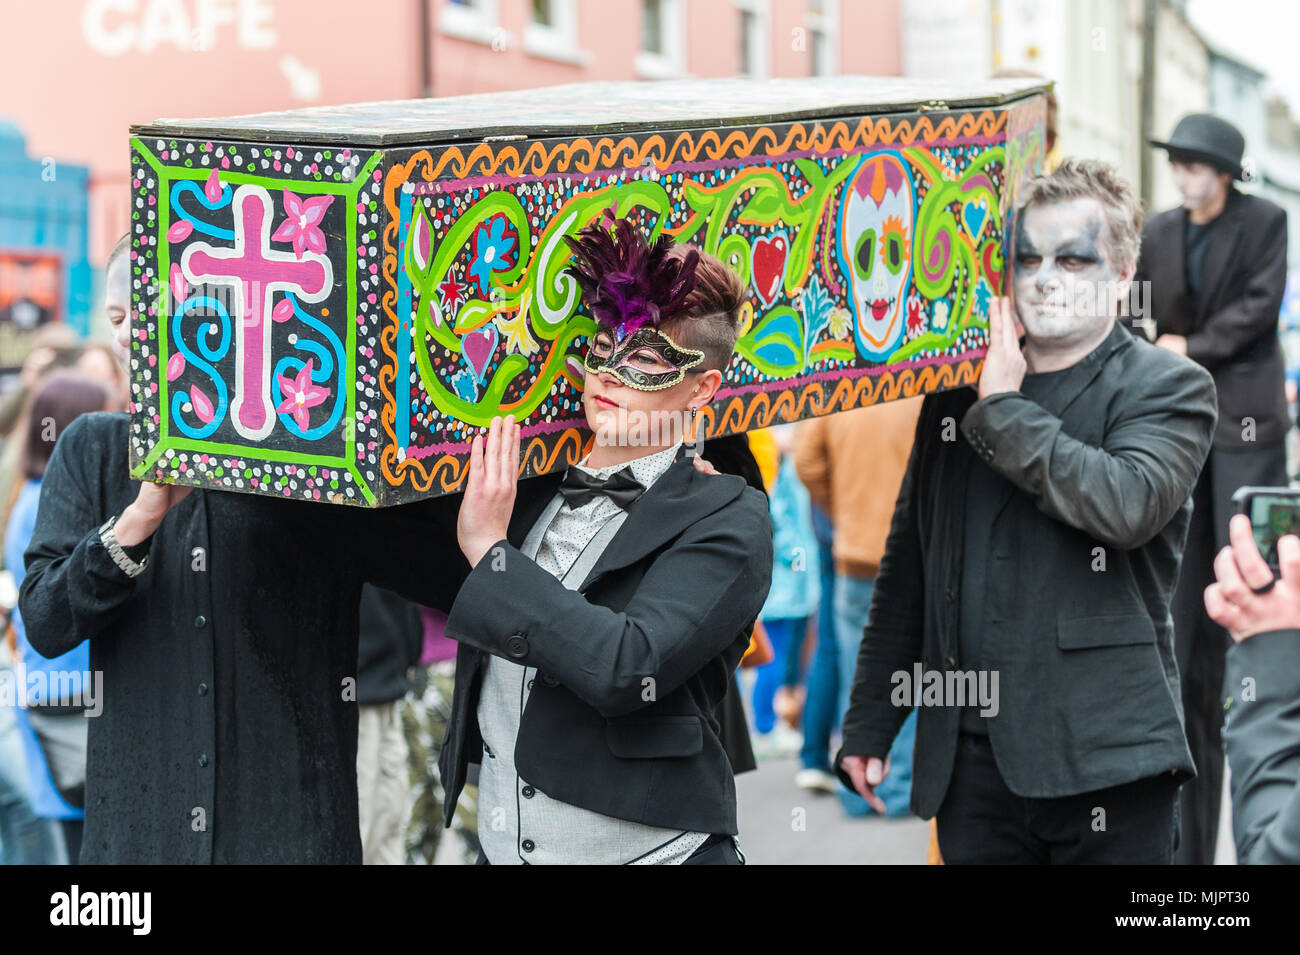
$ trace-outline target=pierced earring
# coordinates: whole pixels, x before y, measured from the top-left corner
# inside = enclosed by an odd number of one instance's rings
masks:
[[[691,418],[694,423],[697,415],[698,409],[693,407],[691,410]]]

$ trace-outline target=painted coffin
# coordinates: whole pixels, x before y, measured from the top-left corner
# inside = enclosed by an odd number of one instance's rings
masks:
[[[797,80],[582,84],[509,93],[307,110],[212,120],[165,120],[132,129],[133,281],[131,462],[140,479],[367,506],[395,504],[455,490],[462,480],[469,439],[496,414],[513,413],[524,422],[525,477],[580,460],[590,439],[581,410],[582,355],[594,323],[580,303],[563,237],[610,210],[720,257],[747,282],[742,337],[717,401],[699,416],[705,439],[971,383],[977,379],[990,300],[1002,290],[1004,240],[1016,185],[1041,169],[1045,87],[1025,80],[986,81],[968,86],[868,77]]]

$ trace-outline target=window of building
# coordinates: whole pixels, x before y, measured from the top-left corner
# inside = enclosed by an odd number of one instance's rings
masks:
[[[439,11],[439,29],[445,34],[459,38],[492,45],[495,36],[500,42],[506,36],[499,30],[499,17],[498,0],[444,0]]]
[[[524,30],[524,50],[529,54],[585,66],[590,60],[590,54],[578,47],[577,12],[577,0],[532,0],[530,18]]]
[[[768,48],[770,40],[770,27],[767,0],[733,0],[739,16],[738,40],[739,44],[737,74],[751,78],[765,78],[768,74]]]
[[[807,33],[807,51],[810,63],[810,73],[814,76],[828,76],[838,72],[838,65],[836,53],[836,42],[839,20],[838,0],[809,0],[805,20],[805,26]]]
[[[685,75],[685,40],[683,0],[642,0],[641,47],[636,56],[636,71],[642,78],[652,79],[679,77]]]

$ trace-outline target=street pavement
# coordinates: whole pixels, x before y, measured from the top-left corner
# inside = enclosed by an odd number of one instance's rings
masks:
[[[748,864],[926,864],[929,835],[929,823],[910,815],[891,820],[877,817],[849,818],[843,811],[837,796],[801,790],[792,781],[800,766],[798,759],[760,760],[758,770],[736,776],[741,847]]]
[[[748,864],[926,864],[930,829],[928,823],[910,815],[889,820],[877,817],[851,818],[845,815],[836,796],[799,790],[792,781],[800,765],[797,758],[760,761],[758,770],[736,776],[741,847]],[[1226,778],[1216,863],[1220,865],[1235,865],[1228,784]]]

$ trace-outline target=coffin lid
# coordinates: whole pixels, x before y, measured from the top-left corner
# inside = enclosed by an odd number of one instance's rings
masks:
[[[713,125],[739,125],[1002,105],[1050,89],[1047,79],[993,78],[965,82],[937,79],[849,75],[829,77],[753,79],[734,78],[574,83],[529,89],[425,99],[384,101],[210,118],[166,118],[130,128],[134,135],[369,146],[425,145],[461,140],[481,140],[491,137],[536,137],[604,134]]]

